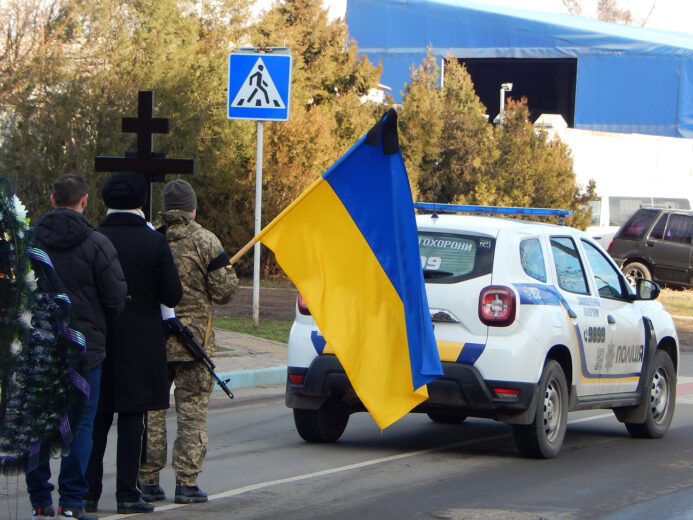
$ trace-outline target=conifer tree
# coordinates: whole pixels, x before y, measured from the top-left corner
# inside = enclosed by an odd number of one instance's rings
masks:
[[[121,134],[121,117],[137,115],[137,91],[154,90],[154,117],[169,117],[172,132],[166,136],[156,135],[154,150],[170,157],[195,158],[197,173],[188,179],[198,192],[198,220],[218,235],[227,251],[236,252],[254,233],[255,123],[226,119],[228,54],[243,45],[289,46],[294,58],[291,121],[265,124],[265,171],[263,215],[266,223],[347,150],[385,110],[360,101],[378,83],[380,71],[366,59],[358,57],[355,44],[348,42],[344,20],[329,21],[319,2],[305,0],[276,3],[253,30],[246,0],[102,0],[93,3],[80,0],[31,1],[15,14],[0,9],[0,15],[23,21],[21,34],[8,33],[12,45],[0,51],[0,66],[13,80],[0,82],[0,169],[12,181],[33,217],[49,208],[48,195],[55,176],[69,171],[88,178],[92,193],[87,211],[91,221],[98,225],[105,212],[98,193],[108,173],[94,173],[94,156],[120,156],[136,148],[134,134]],[[243,273],[251,267],[252,256],[245,256],[236,267]],[[153,209],[159,209],[161,185],[155,184]],[[25,54],[10,51],[22,48]]]
[[[440,69],[433,54],[433,50],[429,47],[427,54],[422,64],[417,67],[412,66],[410,80],[405,86],[401,106],[399,120],[401,149],[415,200],[420,198],[419,189],[420,185],[424,186],[423,196],[433,197],[437,195],[431,188],[431,177],[433,169],[440,160],[442,149],[444,107],[443,97],[439,88],[440,78]]]
[[[476,95],[469,73],[450,56],[446,61],[443,89],[439,87],[440,72],[431,49],[421,66],[412,69],[411,80],[405,87],[401,110],[401,131],[405,161],[410,177],[422,199],[433,202],[530,207],[570,208],[575,214],[568,223],[583,228],[588,225],[588,213],[585,207],[594,194],[594,184],[581,191],[576,185],[570,149],[558,140],[548,140],[545,133],[536,131],[530,122],[526,101],[509,101],[504,125],[495,128],[489,123],[483,106]]]
[[[443,105],[442,120],[443,124],[439,157],[429,172],[423,172],[418,180],[418,186],[421,193],[428,200],[446,203],[484,203],[486,196],[484,185],[487,179],[493,176],[488,167],[493,162],[496,151],[492,141],[493,137],[492,127],[488,124],[485,108],[475,93],[472,81],[464,66],[460,64],[450,55],[446,60],[442,97]]]
[[[546,132],[538,132],[530,122],[526,99],[518,100],[508,99],[504,124],[495,128],[495,138],[498,149],[498,155],[493,167],[496,182],[492,184],[493,204],[526,207],[540,207],[570,209],[575,213],[568,221],[569,225],[584,229],[589,223],[589,212],[585,207],[594,196],[594,184],[592,183],[583,191],[577,187],[570,149],[558,139],[548,140]]]
[[[378,108],[361,100],[371,89],[377,87],[381,68],[373,66],[367,58],[358,58],[356,43],[348,41],[346,25],[342,19],[328,20],[327,10],[314,0],[286,0],[282,2],[275,2],[259,23],[253,37],[253,45],[267,47],[290,47],[292,56],[292,84],[290,121],[265,124],[263,179],[264,186],[263,221],[267,223],[294,199],[345,152],[372,126],[379,114]]]

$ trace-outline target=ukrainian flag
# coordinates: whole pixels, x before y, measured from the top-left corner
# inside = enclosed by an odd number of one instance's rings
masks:
[[[380,428],[386,428],[429,397],[425,384],[443,375],[433,333],[423,279],[412,198],[404,163],[398,145],[396,111],[390,110],[371,130],[298,198],[254,238],[273,250],[279,264],[300,291],[324,337],[339,359],[357,394]]]

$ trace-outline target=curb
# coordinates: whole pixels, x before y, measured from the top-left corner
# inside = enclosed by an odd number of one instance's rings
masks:
[[[287,372],[287,366],[278,366],[269,368],[228,372],[221,372],[217,374],[221,380],[231,379],[227,384],[230,389],[235,389],[249,387],[280,384],[286,382]],[[215,384],[214,390],[221,390],[219,386]]]

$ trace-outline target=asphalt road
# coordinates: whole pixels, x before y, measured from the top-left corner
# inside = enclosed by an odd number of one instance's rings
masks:
[[[210,415],[208,460],[198,483],[210,494],[210,503],[178,507],[169,500],[158,503],[157,511],[149,517],[169,520],[196,519],[273,519],[281,518],[345,520],[394,519],[546,519],[693,519],[693,446],[690,435],[693,418],[693,352],[682,356],[677,408],[672,428],[663,440],[631,439],[609,410],[572,413],[565,446],[558,458],[551,460],[528,460],[517,456],[508,427],[491,421],[471,419],[458,426],[435,424],[422,415],[410,415],[381,433],[368,414],[354,414],[340,442],[328,445],[306,444],[295,433],[291,412],[284,407],[281,387],[240,389],[234,401],[216,395]],[[6,497],[0,497],[0,518],[24,518],[30,515],[21,479],[5,478]],[[125,518],[115,514],[113,437],[106,458],[104,490],[101,505],[101,519]],[[162,484],[170,498],[175,484],[169,468],[162,475]]]

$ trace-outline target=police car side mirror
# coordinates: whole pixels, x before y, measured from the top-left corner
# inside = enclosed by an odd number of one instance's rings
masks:
[[[661,290],[659,285],[651,280],[643,279],[635,279],[635,291],[638,299],[643,300],[655,300],[659,295]]]

